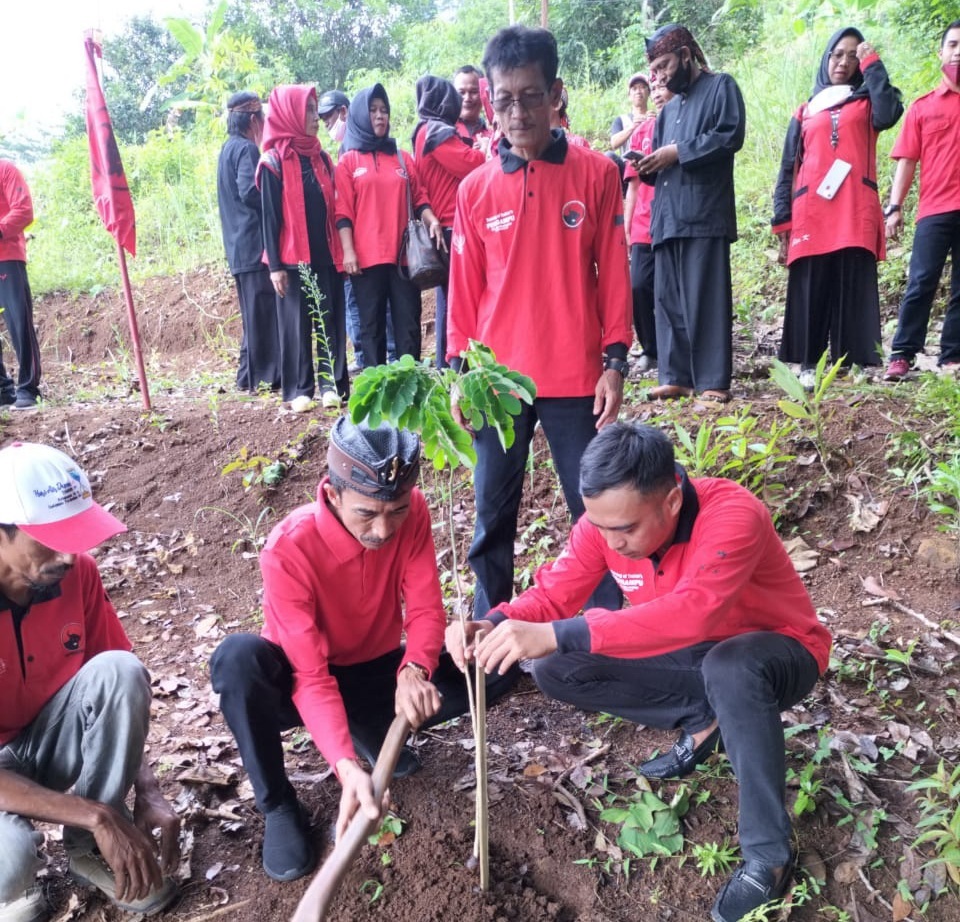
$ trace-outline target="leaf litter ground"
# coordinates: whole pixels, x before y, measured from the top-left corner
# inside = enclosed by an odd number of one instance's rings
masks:
[[[142,413],[118,294],[41,299],[37,306],[48,402],[38,413],[0,415],[0,440],[27,439],[54,443],[75,456],[91,474],[97,496],[128,524],[129,532],[97,551],[106,584],[139,654],[151,670],[156,700],[148,756],[185,821],[184,896],[166,917],[176,921],[288,919],[308,881],[277,885],[262,874],[258,852],[263,827],[208,681],[208,658],[225,633],[259,629],[261,586],[255,553],[272,526],[295,506],[313,499],[332,415],[284,413],[276,397],[245,397],[230,387],[238,329],[231,285],[218,273],[200,271],[190,276],[146,282],[137,297],[155,411]],[[887,434],[906,410],[903,393],[839,384],[831,402],[830,442],[841,453],[835,489],[824,491],[818,468],[792,463],[784,481],[794,499],[782,522],[819,612],[834,634],[836,664],[807,701],[784,717],[790,731],[788,764],[798,776],[815,759],[813,809],[795,820],[796,842],[810,876],[823,879],[806,904],[791,907],[794,920],[920,918],[904,897],[931,898],[926,919],[960,920],[955,892],[937,897],[943,870],[921,868],[932,852],[912,848],[919,812],[908,782],[933,771],[941,757],[956,765],[960,746],[955,664],[958,647],[912,616],[915,611],[949,628],[960,602],[954,542],[944,538],[915,492],[890,483]],[[612,791],[627,798],[638,790],[634,765],[671,743],[673,735],[583,714],[544,699],[527,678],[489,714],[492,890],[481,895],[471,863],[474,773],[468,720],[417,736],[424,771],[392,786],[392,806],[405,825],[390,845],[365,847],[341,889],[329,919],[448,920],[452,911],[465,922],[610,922],[705,919],[723,876],[702,876],[692,847],[735,840],[737,788],[723,756],[687,782],[692,804],[683,821],[686,859],[634,860],[626,876],[615,845],[618,829],[600,821],[596,803]],[[567,527],[545,446],[538,437],[522,510],[517,567],[520,585],[561,545]],[[289,734],[287,766],[313,818],[317,846],[327,853],[340,788],[305,733]],[[70,887],[56,829],[47,828],[50,888],[61,920],[115,920],[123,916],[98,895]],[[755,348],[737,357],[749,372],[735,397],[769,425],[777,402]],[[653,421],[666,416],[693,430],[718,412],[691,401],[678,409],[641,403],[634,387],[624,415]],[[473,524],[469,483],[458,483],[454,498],[461,561]],[[243,474],[260,470],[255,458],[284,461],[288,471],[276,486],[243,487]],[[439,522],[445,481],[427,474],[424,483]],[[441,572],[450,569],[449,540],[441,524],[435,536]],[[669,802],[679,785],[672,781],[655,789]],[[790,782],[790,803],[800,794],[800,781]],[[907,662],[890,657],[915,645]],[[896,893],[899,879],[908,879],[910,893]]]

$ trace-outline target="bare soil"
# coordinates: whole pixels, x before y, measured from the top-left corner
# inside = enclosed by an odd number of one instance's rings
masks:
[[[324,469],[325,437],[334,415],[286,413],[275,396],[249,397],[232,387],[239,328],[231,279],[216,270],[201,270],[187,277],[152,280],[136,296],[154,409],[147,414],[138,391],[122,300],[115,290],[88,297],[44,297],[37,305],[47,400],[38,412],[0,414],[0,444],[16,439],[48,441],[75,456],[91,474],[97,496],[128,524],[129,532],[97,551],[103,577],[137,651],[152,672],[156,704],[148,756],[185,821],[183,898],[165,917],[175,921],[289,919],[309,879],[278,885],[263,874],[258,856],[262,825],[208,680],[207,661],[227,632],[258,629],[261,619],[257,550],[271,527],[293,508],[311,498]],[[919,911],[896,898],[898,880],[908,877],[931,922],[960,919],[955,890],[936,896],[944,880],[915,870],[933,852],[912,848],[919,806],[906,785],[944,759],[956,766],[960,746],[955,645],[909,613],[918,613],[955,632],[960,597],[954,541],[925,557],[920,542],[943,537],[922,500],[890,479],[889,432],[932,423],[909,419],[904,392],[843,381],[828,404],[835,485],[828,486],[808,443],[798,442],[784,483],[794,498],[780,522],[784,539],[802,537],[817,555],[805,577],[815,604],[835,637],[837,662],[806,703],[788,714],[790,766],[798,773],[815,755],[820,727],[835,746],[817,767],[816,808],[795,819],[796,846],[803,853],[809,900],[791,909],[795,920],[919,918]],[[736,839],[737,787],[725,758],[715,756],[709,771],[686,780],[692,803],[684,819],[685,859],[632,860],[627,874],[614,849],[618,828],[600,821],[596,803],[612,791],[628,797],[638,789],[633,768],[673,736],[586,714],[544,699],[527,678],[490,715],[492,888],[481,894],[471,861],[473,805],[471,733],[467,719],[416,737],[425,769],[392,787],[393,808],[405,826],[390,845],[365,846],[328,917],[337,922],[367,918],[420,922],[458,917],[465,922],[610,922],[705,919],[725,874],[703,876],[692,848]],[[538,440],[518,540],[518,583],[559,549],[567,527],[546,450]],[[314,819],[317,844],[327,852],[340,789],[305,733],[291,733],[287,766]],[[747,403],[767,427],[778,414],[764,343],[745,333],[739,340],[737,404]],[[54,829],[48,835],[51,889],[63,919],[115,920],[123,916],[98,895],[81,890],[76,902]],[[721,412],[690,401],[677,409],[644,403],[633,387],[625,415],[680,423],[690,430]],[[286,475],[273,487],[241,481],[257,458],[285,461]],[[472,530],[472,496],[466,480],[455,492],[462,552]],[[451,569],[450,544],[437,528],[440,570]],[[442,483],[427,473],[423,485],[436,510]],[[862,518],[864,503],[877,514],[871,530],[851,530]],[[899,666],[885,651],[907,651],[914,642],[909,665]],[[668,801],[682,786],[671,781],[657,788]]]

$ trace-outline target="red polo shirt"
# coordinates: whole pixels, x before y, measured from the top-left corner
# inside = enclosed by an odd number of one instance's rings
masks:
[[[541,159],[525,162],[507,150],[472,173],[460,184],[452,242],[447,351],[448,357],[458,356],[473,338],[491,347],[499,361],[533,378],[539,397],[581,397],[593,395],[602,371],[602,354],[610,344],[632,342],[632,308],[619,176],[615,164],[595,152],[569,145],[559,131]]]
[[[364,548],[344,527],[323,500],[324,479],[318,489],[318,501],[297,508],[273,529],[260,558],[264,587],[264,637],[282,647],[294,670],[293,701],[324,758],[333,766],[342,758],[355,758],[344,707],[336,680],[329,673],[328,664],[349,665],[369,661],[398,648],[405,631],[406,647],[401,667],[412,660],[432,672],[436,667],[443,640],[445,622],[429,513],[421,492],[413,489],[409,514],[391,541],[376,550]]]
[[[77,555],[75,563],[48,600],[33,602],[17,626],[12,603],[0,593],[0,746],[8,743],[27,727],[51,698],[91,659],[100,653],[113,650],[129,651],[131,646],[104,588],[95,562],[89,555]]]
[[[960,94],[952,90],[944,81],[936,89],[914,101],[907,111],[900,134],[891,152],[891,157],[895,159],[903,158],[919,162],[920,170],[919,202],[917,220],[930,216],[960,210],[960,169],[958,165],[958,152],[960,148]]]
[[[635,204],[630,227],[630,238],[631,244],[653,245],[650,230],[651,211],[655,187],[639,180],[634,161],[626,160],[624,172],[624,180],[638,179],[638,186]],[[631,136],[629,144],[631,150],[639,151],[645,156],[652,152],[653,134],[657,118],[648,118],[639,124]]]
[[[24,229],[31,224],[34,218],[31,196],[24,177],[11,161],[0,159],[0,236],[0,261],[16,260],[26,262],[26,246]]]
[[[408,220],[407,191],[406,178],[408,174],[413,198],[412,207],[415,213],[429,202],[420,185],[412,154],[404,153],[405,173],[396,154],[352,150],[343,154],[336,165],[336,220],[338,229],[348,222],[353,228],[354,244],[360,269],[383,264],[396,265],[402,236]]]

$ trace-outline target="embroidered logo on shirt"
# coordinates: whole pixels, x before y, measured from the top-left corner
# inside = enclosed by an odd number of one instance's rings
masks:
[[[563,223],[567,228],[574,229],[580,226],[584,222],[586,208],[584,202],[577,200],[571,200],[564,204],[561,213]]]
[[[398,167],[395,171],[398,176],[406,181],[407,176],[407,172],[402,167]]]
[[[2,659],[0,659],[0,676],[4,675],[7,670],[7,666],[6,662]]]
[[[359,166],[353,171],[352,176],[354,178],[364,175],[368,172],[367,167],[363,166]]]
[[[465,246],[465,235],[461,234],[454,234],[452,237],[451,242],[454,249],[459,255],[463,254]]]
[[[644,583],[643,573],[620,573],[610,570],[615,580],[625,594],[634,592],[643,587]]]
[[[496,232],[500,232],[509,229],[515,221],[515,215],[513,210],[507,210],[486,218],[486,226],[489,231]]]
[[[73,622],[66,625],[61,629],[60,636],[60,641],[66,651],[76,651],[80,649],[82,634],[82,626],[78,622]]]

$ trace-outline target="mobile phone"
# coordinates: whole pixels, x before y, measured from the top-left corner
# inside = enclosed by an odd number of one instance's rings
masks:
[[[643,152],[636,150],[632,149],[627,151],[624,155],[624,159],[634,162],[638,162],[644,158],[645,154]]]

